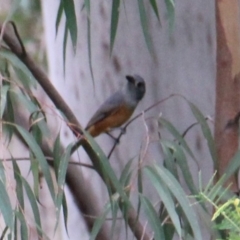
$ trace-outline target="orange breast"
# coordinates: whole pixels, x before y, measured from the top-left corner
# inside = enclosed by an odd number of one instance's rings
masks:
[[[89,133],[94,137],[98,136],[98,135],[111,129],[112,128],[119,127],[123,124],[130,118],[132,114],[134,109],[126,108],[128,107],[121,106],[110,114],[100,121],[96,123],[88,128]]]

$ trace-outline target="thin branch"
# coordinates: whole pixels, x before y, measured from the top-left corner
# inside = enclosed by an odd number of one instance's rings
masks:
[[[32,159],[28,157],[22,157],[20,158],[12,158],[0,159],[0,161],[4,162],[5,161],[31,161]],[[83,167],[89,168],[95,170],[93,166],[89,164],[82,163],[73,161],[69,161],[68,163],[73,165],[77,165]],[[48,162],[52,164],[53,162],[53,157],[49,157],[47,156],[45,157]]]

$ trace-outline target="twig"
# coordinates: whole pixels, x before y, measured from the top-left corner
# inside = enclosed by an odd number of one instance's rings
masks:
[[[27,157],[23,157],[19,158],[8,158],[0,159],[0,161],[4,162],[5,161],[15,161],[13,160],[18,161],[31,161],[31,158]],[[68,163],[74,165],[76,165],[89,168],[92,169],[94,169],[95,170],[93,166],[89,164],[82,163],[73,161],[69,161]],[[53,157],[49,157],[47,156],[45,157],[47,161],[52,163],[53,161]]]

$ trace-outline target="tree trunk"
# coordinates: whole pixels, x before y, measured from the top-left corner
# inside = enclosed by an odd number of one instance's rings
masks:
[[[235,154],[238,148],[238,122],[232,122],[236,116],[240,110],[240,38],[239,31],[240,27],[239,16],[239,3],[235,0],[231,0],[227,1],[216,1],[216,7],[217,55],[216,96],[215,131],[215,140],[217,152],[217,166],[214,167],[217,171],[217,180],[222,176],[230,161]],[[231,190],[235,192],[239,192],[237,175],[230,178],[226,185],[227,186],[231,183]]]

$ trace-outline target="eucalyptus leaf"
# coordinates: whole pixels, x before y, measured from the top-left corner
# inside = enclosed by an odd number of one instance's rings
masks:
[[[0,179],[0,211],[4,219],[5,223],[8,228],[12,230],[13,228],[13,212],[10,200],[8,193],[6,189],[6,187],[2,181]]]
[[[4,111],[5,111],[5,108],[7,104],[7,97],[8,91],[10,87],[9,85],[4,85],[2,86],[1,87],[0,105],[0,118],[2,119]]]
[[[144,2],[143,0],[138,0],[138,5],[140,17],[141,25],[143,32],[143,33],[147,47],[150,53],[152,54],[153,50],[152,41],[150,36],[148,24],[146,11],[145,9]]]
[[[50,172],[49,166],[44,155],[43,154],[39,146],[34,139],[31,134],[30,134],[23,128],[21,126],[15,125],[16,128],[22,137],[29,147],[32,152],[35,156],[38,162],[45,177],[47,184],[48,187],[53,200],[54,200],[55,196],[55,192],[52,178]]]
[[[112,53],[114,43],[117,31],[118,22],[119,18],[120,4],[120,0],[113,0],[112,2],[111,19],[110,36],[110,53]]]
[[[71,38],[73,46],[74,52],[76,51],[77,37],[77,20],[75,10],[75,4],[73,0],[61,0],[63,4],[63,8],[66,16],[66,21],[67,27],[70,33]]]
[[[149,223],[152,228],[154,232],[154,239],[158,239],[165,240],[165,237],[163,229],[161,223],[157,214],[156,211],[151,203],[147,197],[141,196],[141,201],[144,208],[147,216],[148,216]]]
[[[0,57],[4,58],[5,59],[9,62],[11,63],[14,68],[14,69],[20,78],[19,79],[25,87],[30,88],[30,86],[33,86],[35,89],[37,85],[37,81],[36,80],[30,71],[18,57],[11,52],[10,51],[1,49],[0,53]],[[19,75],[20,73],[21,75],[21,76]]]

